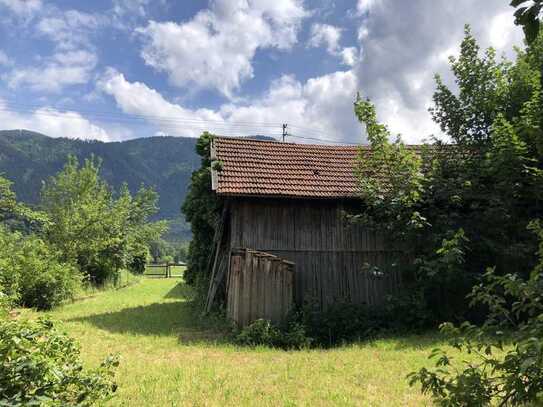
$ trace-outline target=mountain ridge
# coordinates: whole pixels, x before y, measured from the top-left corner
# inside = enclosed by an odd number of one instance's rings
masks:
[[[65,138],[52,138],[42,134],[26,130],[0,130],[0,173],[14,183],[13,188],[19,200],[31,205],[38,204],[42,182],[62,169],[69,154],[75,155],[81,161],[94,155],[102,160],[101,175],[113,188],[118,189],[124,181],[133,193],[143,184],[154,188],[159,194],[159,212],[155,218],[173,221],[169,236],[171,240],[183,240],[190,237],[190,231],[180,212],[180,207],[186,194],[192,172],[200,166],[200,159],[195,150],[196,139],[188,137],[176,137],[166,136],[148,137],[115,142],[90,141]]]

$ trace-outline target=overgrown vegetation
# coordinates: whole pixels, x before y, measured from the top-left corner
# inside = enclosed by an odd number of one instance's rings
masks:
[[[440,349],[434,350],[432,357],[437,358],[435,369],[431,370],[424,368],[410,375],[411,383],[421,382],[423,393],[429,393],[441,406],[466,405],[483,406],[497,400],[503,405],[524,405],[528,403],[543,404],[543,303],[541,297],[543,286],[543,230],[538,221],[529,226],[539,237],[539,263],[526,280],[517,274],[497,275],[494,268],[489,268],[481,281],[468,296],[472,304],[484,305],[488,310],[488,316],[482,327],[465,322],[458,327],[448,323],[442,325],[441,330],[451,337],[450,344],[459,350],[475,356],[475,361],[469,362],[457,362],[447,352]]]
[[[72,298],[80,286],[83,277],[73,265],[61,262],[58,255],[46,242],[34,235],[24,235],[19,232],[11,232],[4,226],[0,224],[0,284],[1,290],[13,304],[41,309],[49,309],[65,300]]]
[[[196,150],[201,159],[201,167],[192,174],[191,182],[188,193],[182,207],[182,211],[190,223],[193,237],[189,246],[185,279],[187,283],[195,287],[199,297],[204,297],[209,286],[210,272],[210,253],[213,249],[214,244],[213,239],[220,219],[221,203],[211,188],[211,169],[210,146],[213,135],[205,131],[196,143]]]
[[[434,372],[424,369],[411,376],[412,384],[420,380],[424,392],[430,392],[442,406],[485,405],[495,401],[505,404],[519,405],[528,402],[539,402],[543,389],[542,372],[541,292],[541,266],[536,266],[537,240],[529,229],[540,231],[535,220],[542,217],[541,200],[543,196],[543,149],[541,85],[541,67],[543,63],[543,38],[542,34],[523,51],[518,50],[517,61],[496,60],[492,48],[482,54],[470,31],[467,27],[459,58],[449,58],[459,91],[453,92],[436,76],[437,89],[431,114],[448,138],[447,144],[439,140],[419,152],[407,147],[399,139],[392,143],[386,126],[378,122],[375,110],[371,102],[358,98],[354,109],[361,122],[365,123],[373,154],[361,150],[358,170],[365,211],[356,219],[386,233],[389,238],[399,242],[409,258],[415,259],[413,267],[405,270],[409,288],[417,302],[413,304],[430,314],[429,322],[463,323],[459,329],[448,323],[445,330],[462,336],[454,343],[457,348],[478,355],[480,362],[470,362],[463,368],[456,366],[446,354],[439,354],[438,367]],[[500,354],[504,346],[503,332],[509,330],[513,350]],[[397,313],[396,318],[403,319],[402,313]]]
[[[20,306],[48,310],[75,296],[82,289],[82,283],[95,287],[102,287],[105,283],[116,282],[123,271],[143,272],[149,253],[149,242],[159,239],[166,226],[163,222],[150,222],[149,218],[156,212],[157,194],[150,189],[143,188],[133,197],[124,185],[117,194],[99,177],[100,163],[95,158],[87,160],[81,167],[74,157],[69,157],[64,169],[44,184],[39,212],[17,202],[10,182],[0,176],[0,361],[0,404],[14,406],[40,405],[61,406],[69,405],[88,406],[108,400],[117,389],[112,377],[119,360],[110,356],[95,370],[84,369],[76,342],[56,329],[50,321],[41,319],[34,321],[10,317],[10,308]]]
[[[121,270],[127,269],[142,274],[149,255],[149,244],[160,237],[166,228],[165,222],[150,222],[148,218],[156,212],[157,195],[150,189],[143,188],[133,197],[125,186],[116,194],[101,178],[99,160],[87,160],[81,167],[75,158],[70,157],[63,170],[49,180],[43,187],[40,211],[33,210],[16,201],[10,182],[0,176],[0,287],[13,305],[48,309],[74,296],[80,288],[82,283],[98,286],[118,280]]]
[[[292,318],[282,326],[277,326],[268,320],[263,319],[259,319],[253,322],[239,331],[235,333],[234,342],[240,345],[251,346],[266,346],[285,349],[302,349],[310,347],[312,340],[307,334],[304,325],[295,318]]]
[[[118,357],[109,357],[95,370],[83,369],[79,348],[75,341],[57,330],[50,321],[43,319],[36,321],[0,320],[0,389],[0,401],[1,405],[18,406],[89,406],[109,399],[117,389],[113,380],[115,368],[118,364]]]

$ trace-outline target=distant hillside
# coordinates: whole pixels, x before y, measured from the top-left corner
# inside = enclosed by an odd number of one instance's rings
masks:
[[[63,166],[69,153],[77,156],[80,161],[93,155],[103,158],[102,175],[110,184],[117,188],[126,181],[131,191],[135,192],[141,184],[154,187],[160,196],[160,212],[157,218],[175,220],[170,238],[175,240],[190,237],[189,229],[180,216],[180,206],[185,196],[192,172],[201,163],[195,152],[195,138],[159,137],[142,138],[128,141],[105,143],[97,141],[86,141],[61,138],[50,138],[41,134],[28,131],[0,131],[0,173],[14,182],[14,189],[19,199],[30,204],[38,203],[42,181],[60,170]]]

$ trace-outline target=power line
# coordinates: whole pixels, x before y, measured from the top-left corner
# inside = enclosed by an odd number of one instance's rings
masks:
[[[140,119],[151,121],[180,122],[184,123],[187,122],[201,122],[219,124],[231,124],[237,126],[249,126],[270,127],[276,128],[281,126],[280,122],[256,122],[239,121],[227,122],[223,120],[205,119],[190,117],[179,115],[172,116],[164,115],[157,115],[130,113],[123,112],[123,115],[116,113],[86,109],[78,109],[76,113],[86,114],[90,116],[101,117],[113,117],[118,118],[122,117]],[[29,112],[34,113],[36,110],[64,114],[63,112],[59,112],[56,108],[43,108],[41,105],[8,101],[4,106],[0,105],[0,109],[9,111],[12,110],[18,112]]]
[[[329,143],[347,145],[360,144],[356,142],[351,143],[320,137],[330,135],[323,130],[292,124],[264,122],[224,121],[195,118],[189,118],[181,116],[161,116],[123,113],[122,114],[85,109],[80,109],[76,112],[61,112],[52,108],[44,108],[34,104],[22,104],[8,101],[5,105],[0,105],[0,111],[22,113],[29,113],[40,116],[57,117],[79,119],[85,119],[81,116],[70,118],[69,113],[81,114],[98,119],[102,121],[118,123],[137,123],[148,124],[145,122],[161,126],[167,134],[169,128],[178,132],[180,127],[184,126],[199,130],[212,130],[220,132],[224,135],[241,135],[238,133],[278,136],[285,141],[285,137]],[[287,126],[296,129],[304,130],[309,134],[319,135],[318,137],[302,136],[287,132]],[[270,131],[274,128],[278,130],[282,127],[282,133]]]

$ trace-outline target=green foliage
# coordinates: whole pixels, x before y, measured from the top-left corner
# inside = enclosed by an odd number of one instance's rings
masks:
[[[528,403],[543,404],[543,284],[543,230],[539,222],[533,222],[530,227],[539,237],[539,262],[527,279],[523,279],[516,274],[496,275],[494,268],[488,269],[482,282],[474,287],[469,297],[472,305],[482,305],[487,307],[489,311],[488,317],[483,325],[479,327],[467,322],[457,327],[449,323],[443,325],[441,330],[452,337],[451,344],[458,349],[474,355],[475,361],[457,363],[444,351],[436,349],[430,357],[437,358],[436,369],[422,369],[410,375],[411,385],[421,382],[423,392],[431,394],[436,402],[443,406],[484,406],[496,401],[503,405],[521,406]]]
[[[497,62],[495,58],[495,52],[491,47],[481,56],[479,47],[468,26],[466,26],[464,39],[461,44],[459,58],[451,57],[449,59],[452,72],[459,90],[456,95],[444,84],[439,75],[435,76],[437,88],[433,98],[435,106],[430,111],[435,122],[440,125],[442,131],[446,134],[457,144],[473,146],[487,140],[492,126],[498,114],[505,112],[510,102],[508,76],[511,69],[511,64],[504,60]]]
[[[72,298],[79,288],[81,281],[81,274],[72,265],[60,262],[58,256],[45,242],[34,235],[25,236],[18,232],[10,232],[0,224],[0,287],[13,304],[41,309],[49,309],[65,300]]]
[[[466,312],[467,307],[464,294],[469,291],[475,282],[474,277],[467,273],[465,267],[465,261],[467,246],[469,242],[463,229],[459,229],[449,237],[444,238],[441,245],[434,253],[415,259],[416,278],[414,283],[416,288],[420,289],[424,297],[425,306],[428,310],[432,310],[432,322],[462,319]]]
[[[173,243],[167,241],[163,239],[157,239],[159,240],[152,241],[150,245],[150,255],[152,263],[163,263],[174,262],[178,263],[187,261],[188,251],[188,244],[183,242],[179,242]]]
[[[287,323],[283,329],[274,325],[268,320],[262,319],[258,319],[244,328],[234,336],[234,341],[238,344],[246,346],[266,346],[287,349],[301,349],[309,347],[312,341],[306,334],[304,326],[300,323],[293,320]]]
[[[98,369],[92,370],[84,369],[79,354],[79,348],[74,340],[56,330],[50,321],[41,319],[36,321],[0,320],[0,389],[0,404],[12,406],[88,406],[108,400],[116,390],[116,385],[113,380],[115,368],[118,364],[118,358],[110,357],[104,361]]]
[[[494,51],[490,49],[483,53],[467,26],[459,57],[449,59],[458,90],[454,92],[445,86],[438,75],[431,114],[452,143],[448,145],[438,141],[422,149],[417,155],[398,141],[389,142],[390,135],[385,126],[377,122],[374,108],[370,103],[359,98],[355,104],[355,113],[366,126],[373,154],[361,153],[359,177],[364,206],[358,219],[384,232],[412,259],[416,259],[415,268],[407,282],[413,280],[412,289],[424,296],[424,302],[434,314],[433,320],[440,321],[444,319],[460,320],[475,316],[462,300],[487,266],[495,266],[498,276],[513,271],[526,274],[533,265],[534,238],[526,230],[527,223],[541,215],[540,201],[543,196],[543,161],[542,134],[540,125],[541,109],[540,61],[543,57],[543,38],[539,38],[523,52],[519,50],[516,62],[496,61]]]
[[[210,270],[209,260],[213,247],[213,238],[219,221],[221,210],[221,203],[211,189],[211,169],[210,146],[213,135],[205,131],[198,140],[195,148],[201,159],[201,168],[193,172],[188,193],[182,207],[182,211],[190,223],[193,237],[189,247],[187,269],[185,273],[185,281],[196,288],[200,296],[204,296],[209,286]]]
[[[12,182],[0,175],[0,222],[10,225],[12,229],[27,229],[39,227],[48,222],[46,215],[40,212],[35,211],[22,204],[16,200],[16,195],[12,188]]]
[[[307,304],[302,311],[301,318],[306,329],[307,335],[313,339],[315,343],[326,347],[349,342],[366,339],[383,331],[387,322],[384,317],[385,311],[376,309],[369,309],[368,306],[349,303],[336,303],[329,305],[324,311],[315,305]]]
[[[89,278],[92,283],[99,285],[116,276],[119,269],[131,266],[140,272],[141,266],[147,256],[147,248],[150,242],[157,239],[167,229],[164,222],[151,223],[148,219],[157,211],[156,205],[158,197],[154,191],[142,187],[135,196],[131,195],[126,185],[122,186],[117,198],[100,176],[100,162],[92,157],[81,166],[72,155],[61,172],[47,181],[42,191],[42,208],[48,214],[50,221],[45,233],[47,239],[62,255],[64,260],[77,265],[83,274]]]
[[[424,221],[414,209],[421,198],[422,179],[420,158],[406,147],[398,136],[395,142],[389,141],[390,133],[385,125],[378,122],[375,108],[371,102],[361,99],[359,95],[355,103],[355,113],[359,120],[366,125],[367,138],[371,145],[371,153],[363,147],[359,154],[356,168],[362,197],[366,205],[366,210],[358,219],[371,226],[379,225],[392,233],[402,231],[406,228],[419,228],[424,226]]]
[[[541,218],[543,150],[541,83],[541,62],[543,58],[543,35],[539,35],[524,51],[518,50],[516,62],[496,61],[494,50],[488,49],[483,54],[467,26],[459,58],[450,58],[451,68],[456,80],[457,91],[450,90],[437,75],[437,88],[434,97],[434,106],[430,111],[434,120],[448,137],[450,145],[437,141],[420,155],[421,163],[417,165],[406,152],[389,142],[386,127],[377,123],[372,105],[359,99],[355,105],[357,116],[367,125],[369,141],[379,154],[360,157],[365,170],[359,174],[365,213],[358,218],[373,221],[372,225],[400,240],[399,245],[408,257],[415,260],[411,278],[404,278],[413,294],[419,297],[432,322],[445,321],[464,322],[459,329],[448,323],[442,329],[456,336],[453,345],[474,355],[476,362],[455,362],[446,354],[436,350],[437,366],[434,370],[422,369],[411,376],[411,383],[420,382],[424,393],[430,393],[439,404],[446,406],[477,406],[492,403],[519,405],[528,402],[542,403],[542,344],[541,265],[534,267],[537,242],[526,226],[541,232],[532,219]],[[510,331],[511,351],[505,348],[504,330]],[[485,321],[481,327],[473,326],[472,321]],[[470,293],[471,304],[464,299]]]
[[[369,339],[379,335],[401,332],[414,332],[419,331],[427,327],[431,316],[424,304],[423,297],[415,292],[407,292],[401,295],[387,298],[382,306],[369,308],[366,304],[340,303],[329,304],[324,310],[318,304],[306,303],[294,320],[303,326],[307,335],[314,344],[325,347],[335,346],[340,344]]]

